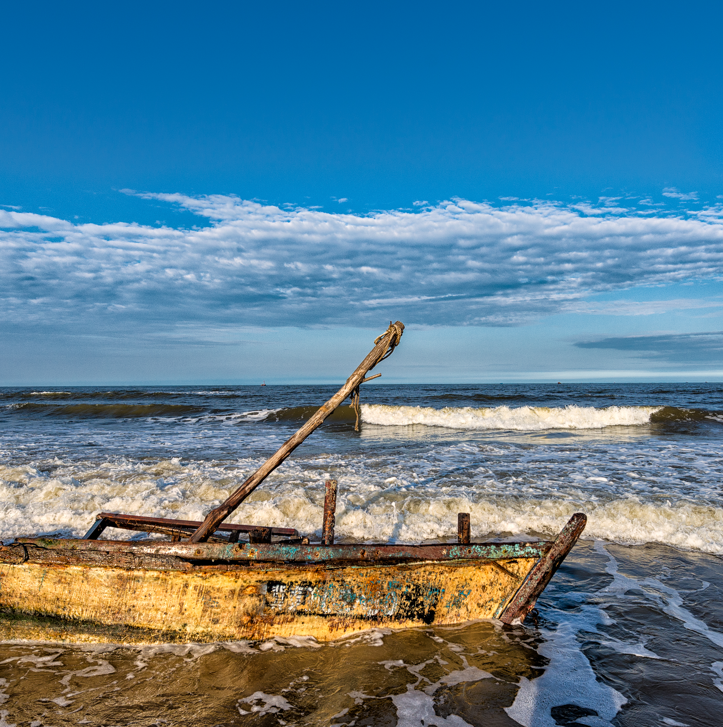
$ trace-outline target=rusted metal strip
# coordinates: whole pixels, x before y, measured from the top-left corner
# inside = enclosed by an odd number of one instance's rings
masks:
[[[522,622],[527,614],[534,606],[537,599],[584,530],[587,520],[586,514],[576,513],[570,519],[558,536],[549,550],[532,569],[519,589],[498,617],[503,622],[509,624]]]
[[[218,527],[265,478],[286,460],[291,453],[316,429],[324,422],[327,417],[355,391],[370,370],[389,355],[400,342],[405,325],[398,321],[391,323],[387,331],[376,339],[374,347],[335,395],[319,408],[315,414],[260,467],[219,506],[210,511],[203,523],[193,534],[189,540],[190,543],[205,542]]]
[[[12,564],[25,563],[56,566],[56,565],[92,567],[94,566],[151,570],[188,570],[194,567],[189,561],[176,557],[141,553],[131,550],[109,552],[103,549],[78,551],[37,547],[31,544],[17,544],[0,548],[0,563]]]
[[[17,564],[22,564],[28,560],[28,547],[21,544],[13,544],[8,546],[0,545],[0,562],[16,565]]]
[[[470,513],[458,513],[458,542],[461,544],[469,544],[471,536],[470,531]]]
[[[322,532],[322,544],[328,546],[333,545],[334,541],[335,518],[337,487],[337,480],[327,480],[325,483],[325,497]]]
[[[21,538],[16,542],[52,550],[76,552],[95,552],[119,556],[130,553],[158,557],[174,557],[193,562],[264,562],[295,563],[390,562],[476,560],[512,559],[517,558],[540,558],[551,546],[549,542],[513,543],[488,543],[464,545],[451,544],[419,545],[387,544],[348,544],[327,546],[283,542],[254,544],[208,543],[197,544],[156,541],[97,541],[44,538]]]

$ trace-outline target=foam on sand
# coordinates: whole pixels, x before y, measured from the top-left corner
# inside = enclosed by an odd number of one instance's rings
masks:
[[[579,624],[572,618],[554,629],[542,629],[541,634],[545,640],[537,650],[550,661],[543,675],[531,681],[522,676],[520,683],[520,688],[513,704],[505,710],[510,717],[525,727],[555,727],[561,723],[553,714],[553,709],[570,709],[577,725],[582,720],[591,727],[609,727],[612,720],[627,700],[620,692],[598,680],[589,661],[581,649],[578,634]]]

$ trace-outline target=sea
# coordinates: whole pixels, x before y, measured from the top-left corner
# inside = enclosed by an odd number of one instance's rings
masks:
[[[586,512],[588,527],[523,625],[509,627],[493,621],[398,631],[378,629],[324,645],[308,638],[179,645],[77,645],[16,640],[0,644],[0,727],[207,725],[211,727],[273,725],[555,727],[723,725],[723,384],[389,385],[374,381],[363,386],[360,428],[355,432],[355,413],[345,404],[244,502],[231,521],[294,528],[312,538],[320,538],[325,479],[338,480],[337,542],[454,542],[458,512],[470,512],[473,540],[554,537],[574,512]],[[129,388],[0,388],[0,539],[42,535],[82,536],[100,511],[200,520],[263,463],[337,388],[333,386],[186,386]],[[118,538],[140,536],[116,530]]]

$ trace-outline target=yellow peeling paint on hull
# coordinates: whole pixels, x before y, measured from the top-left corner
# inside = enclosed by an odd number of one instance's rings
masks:
[[[6,615],[0,622],[0,637],[73,641],[119,641],[141,643],[188,641],[204,642],[298,636],[311,636],[323,642],[373,628],[400,628],[458,623],[497,616],[510,600],[537,559],[519,558],[510,560],[429,562],[401,565],[319,566],[299,567],[275,565],[228,570],[200,567],[188,571],[114,568],[70,565],[0,564],[0,608]]]

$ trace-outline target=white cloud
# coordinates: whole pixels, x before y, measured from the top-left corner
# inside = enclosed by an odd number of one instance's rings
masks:
[[[79,224],[47,216],[0,209],[0,299],[6,323],[60,325],[70,320],[90,326],[120,322],[147,327],[206,321],[221,325],[378,325],[380,319],[400,317],[405,323],[513,325],[539,316],[566,310],[591,293],[723,277],[723,222],[715,207],[692,213],[645,215],[618,207],[556,204],[547,202],[498,206],[456,199],[414,211],[391,210],[367,215],[332,213],[305,207],[279,207],[222,195],[200,197],[143,193],[140,197],[174,203],[209,220],[207,227],[184,229],[123,223]]]
[[[566,312],[598,315],[631,316],[645,316],[662,314],[673,311],[710,309],[723,308],[723,299],[717,298],[704,300],[687,298],[647,301],[619,300],[595,303],[584,301],[575,301],[566,307]]]
[[[698,192],[682,193],[673,187],[669,187],[664,189],[662,195],[671,198],[676,198],[682,201],[696,201],[698,198]]]

